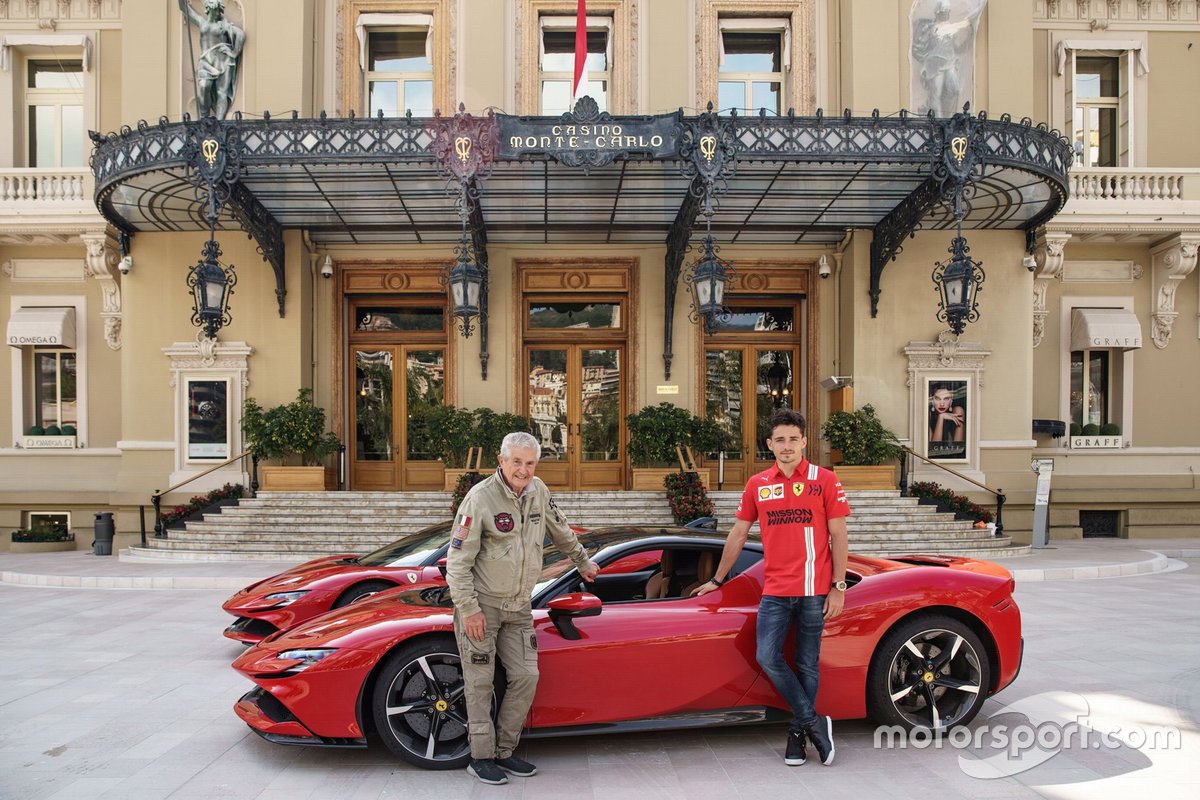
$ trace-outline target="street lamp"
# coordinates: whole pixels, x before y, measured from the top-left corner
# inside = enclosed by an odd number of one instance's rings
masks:
[[[472,320],[480,314],[480,299],[484,278],[483,274],[472,257],[473,253],[464,231],[463,237],[456,249],[456,256],[447,274],[446,279],[454,304],[453,313],[459,320],[464,337],[469,338],[473,329]]]
[[[231,323],[231,315],[229,311],[229,301],[236,283],[236,276],[232,263],[224,270],[220,264],[221,249],[210,233],[210,239],[205,242],[202,256],[195,266],[190,269],[186,281],[193,298],[192,324],[202,328],[209,339],[214,339],[221,328]]]
[[[765,372],[765,380],[774,404],[776,408],[781,407],[790,393],[789,378],[789,370],[776,352],[772,365]]]
[[[692,292],[693,306],[691,317],[693,321],[704,320],[706,330],[712,333],[718,320],[729,319],[730,313],[723,303],[725,291],[732,281],[733,269],[732,264],[716,255],[719,251],[709,230],[706,235],[699,260],[691,266],[686,279]]]
[[[967,322],[976,322],[979,317],[976,300],[977,293],[985,278],[981,262],[971,259],[965,238],[960,235],[954,238],[948,251],[952,255],[948,263],[937,262],[931,276],[939,295],[939,309],[936,317],[939,321],[946,322],[955,335],[961,335]]]

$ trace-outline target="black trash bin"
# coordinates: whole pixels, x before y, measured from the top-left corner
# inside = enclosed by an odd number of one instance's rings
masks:
[[[115,534],[115,526],[112,512],[96,512],[95,516],[94,531],[93,554],[99,556],[112,554],[113,539]]]

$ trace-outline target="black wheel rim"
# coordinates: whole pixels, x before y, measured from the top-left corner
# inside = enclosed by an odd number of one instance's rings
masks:
[[[961,633],[942,629],[933,629],[916,633],[902,645],[891,661],[887,681],[888,693],[896,712],[912,726],[934,730],[946,729],[961,721],[981,696],[983,674],[979,653]]]
[[[418,757],[431,761],[448,761],[463,757],[469,752],[467,715],[460,658],[456,653],[433,653],[415,658],[398,672],[387,689],[385,709],[388,727],[400,745]]]

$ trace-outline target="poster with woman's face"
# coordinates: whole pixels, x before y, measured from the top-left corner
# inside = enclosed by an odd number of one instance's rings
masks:
[[[928,380],[928,442],[927,457],[931,459],[952,460],[966,460],[967,388],[967,380]]]

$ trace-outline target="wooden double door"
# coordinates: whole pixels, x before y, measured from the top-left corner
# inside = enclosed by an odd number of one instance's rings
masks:
[[[537,473],[550,488],[588,490],[624,488],[624,438],[626,350],[623,344],[582,342],[567,344],[530,343],[523,349],[526,378],[526,413],[543,450]]]

